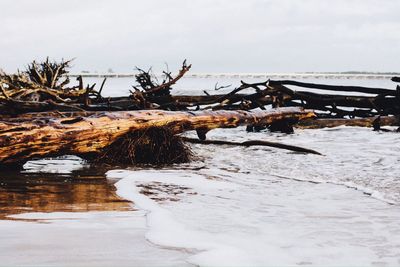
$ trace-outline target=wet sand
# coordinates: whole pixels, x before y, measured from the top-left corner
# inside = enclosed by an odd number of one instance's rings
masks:
[[[71,174],[31,173],[27,173],[15,171],[3,172],[0,173],[0,219],[5,219],[5,216],[15,214],[30,212],[77,212],[100,211],[125,211],[133,209],[131,203],[118,197],[115,192],[115,188],[112,183],[105,178],[104,174],[105,170],[101,169],[90,168],[72,172]]]
[[[75,212],[31,213],[17,215],[20,220],[0,220],[0,232],[1,236],[0,249],[0,266],[189,266],[185,261],[188,253],[177,250],[166,250],[150,243],[144,238],[147,230],[145,217],[143,212],[131,211],[98,211],[96,212]]]
[[[0,266],[147,266],[187,266],[185,259],[189,252],[175,250],[166,250],[150,243],[145,238],[147,227],[144,212],[136,210],[131,202],[118,197],[115,191],[114,182],[105,178],[105,168],[85,168],[67,173],[45,173],[6,171],[0,172]]]

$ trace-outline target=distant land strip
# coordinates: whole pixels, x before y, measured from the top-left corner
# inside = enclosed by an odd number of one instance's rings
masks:
[[[308,72],[304,73],[187,73],[183,78],[249,78],[270,79],[268,78],[277,79],[308,79],[306,78],[315,79],[386,79],[390,79],[394,76],[400,76],[400,73],[381,73],[347,72],[334,72],[330,73],[316,72]],[[100,73],[83,72],[79,73],[68,74],[73,77],[83,76],[81,77],[104,78],[104,77],[111,78],[117,78],[134,77],[137,73]],[[161,76],[161,74],[157,74],[157,76]]]

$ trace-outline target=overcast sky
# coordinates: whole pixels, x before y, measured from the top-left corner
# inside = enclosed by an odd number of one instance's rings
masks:
[[[52,59],[75,58],[74,70],[105,71],[109,68],[121,72],[131,72],[135,66],[161,68],[166,61],[171,68],[177,68],[185,57],[193,64],[193,72],[267,72],[367,70],[372,71],[400,71],[400,0],[171,0],[15,0],[0,0],[1,7],[0,22],[0,67],[8,71],[14,71],[34,59],[42,59],[49,55]]]

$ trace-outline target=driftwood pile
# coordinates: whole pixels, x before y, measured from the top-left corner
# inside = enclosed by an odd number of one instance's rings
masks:
[[[75,86],[69,86],[70,80],[67,74],[71,61],[63,61],[59,63],[51,62],[48,59],[41,63],[34,62],[29,65],[25,71],[9,75],[0,71],[0,114],[7,115],[15,115],[30,112],[37,112],[53,110],[83,110],[80,106],[84,107],[88,105],[91,97],[100,98],[101,87],[99,92],[94,90],[95,84],[91,85],[83,86],[82,78],[78,78],[79,84]]]
[[[103,97],[101,94],[105,83],[105,79],[98,90],[95,84],[84,86],[82,76],[76,79],[80,82],[74,86],[69,86],[70,82],[68,71],[71,61],[51,62],[48,59],[42,63],[32,62],[25,71],[10,75],[0,72],[0,114],[22,114],[28,112],[35,112],[56,110],[61,111],[114,111],[156,109],[173,111],[192,110],[248,110],[259,109],[264,110],[270,107],[297,106],[316,110],[317,118],[364,118],[378,116],[398,115],[400,111],[400,85],[395,89],[360,87],[362,86],[342,86],[306,83],[289,80],[270,80],[258,83],[247,83],[242,81],[239,87],[226,94],[214,94],[204,91],[204,95],[171,95],[172,86],[176,83],[190,70],[191,66],[184,61],[181,68],[175,77],[168,71],[163,72],[163,79],[160,83],[151,70],[147,71],[137,68],[136,82],[129,96],[121,97]],[[307,88],[306,90],[294,90],[288,86]],[[393,81],[400,82],[399,77],[393,77]],[[338,92],[337,94],[327,93],[321,93],[325,91]],[[313,92],[309,89],[318,90],[318,92]]]
[[[184,61],[177,75],[173,76],[169,71],[164,71],[161,83],[152,72],[137,68],[138,73],[129,96],[121,97],[103,97],[102,93],[106,80],[96,89],[96,84],[84,85],[82,77],[77,78],[77,85],[71,86],[68,72],[71,61],[53,62],[47,60],[41,63],[33,62],[25,70],[11,75],[0,72],[0,165],[20,165],[33,158],[73,154],[96,161],[128,163],[142,162],[155,164],[187,161],[191,156],[182,141],[175,138],[176,134],[195,129],[200,140],[204,140],[208,131],[215,128],[236,127],[240,125],[247,125],[247,131],[253,131],[268,128],[272,131],[293,132],[293,125],[300,121],[302,127],[329,127],[343,124],[373,127],[378,130],[381,125],[398,125],[397,117],[400,112],[399,85],[396,90],[351,86],[340,86],[322,85],[289,81],[268,81],[257,83],[246,83],[242,81],[239,87],[226,94],[211,94],[205,91],[203,95],[171,95],[172,86],[190,70],[191,66]],[[317,153],[306,149],[258,141],[243,144],[224,142],[228,145],[268,145],[302,152]],[[322,94],[322,90],[363,93],[362,95]],[[318,89],[318,92],[296,91],[286,86],[292,86]],[[200,142],[185,138],[189,142]],[[395,76],[394,81],[399,82]]]

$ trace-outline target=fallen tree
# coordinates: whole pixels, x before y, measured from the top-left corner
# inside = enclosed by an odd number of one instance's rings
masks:
[[[89,84],[84,86],[83,78],[79,76],[77,85],[70,86],[69,69],[71,61],[51,62],[47,59],[43,62],[36,62],[30,63],[25,71],[10,75],[0,71],[0,114],[7,115],[12,114],[17,115],[32,112],[44,112],[56,110],[61,111],[112,111],[135,110],[152,109],[175,110],[184,110],[186,101],[197,103],[196,97],[189,100],[188,98],[172,97],[170,93],[174,84],[178,81],[190,70],[191,66],[186,64],[186,60],[183,62],[182,67],[175,77],[168,71],[163,71],[164,79],[159,83],[156,76],[152,74],[151,70],[147,71],[137,68],[138,73],[135,78],[137,84],[132,86],[134,90],[130,90],[130,95],[125,97],[104,97],[101,95],[106,79],[104,79],[99,89],[96,89],[96,84]],[[210,104],[210,99],[205,101]]]
[[[375,130],[381,130],[382,125],[399,125],[397,117],[400,112],[400,86],[396,90],[355,86],[342,86],[307,83],[289,80],[275,81],[271,80],[255,83],[241,82],[240,86],[225,94],[211,94],[204,90],[204,95],[171,95],[172,88],[192,67],[184,61],[181,68],[176,75],[164,70],[161,81],[150,70],[145,71],[137,67],[136,83],[128,96],[116,97],[103,97],[102,92],[106,79],[101,84],[100,89],[96,89],[96,84],[84,86],[83,78],[79,75],[77,85],[70,86],[69,67],[70,61],[51,62],[47,58],[45,62],[29,64],[25,71],[10,75],[0,72],[0,165],[13,164],[19,165],[28,160],[39,157],[56,156],[64,154],[74,154],[96,161],[116,163],[133,163],[138,162],[167,163],[187,161],[190,156],[181,139],[175,134],[189,130],[196,130],[200,140],[205,140],[207,131],[220,127],[224,128],[247,125],[247,131],[257,131],[265,129],[287,133],[293,133],[293,126],[298,120],[303,120],[299,126],[305,128],[333,127],[343,125],[371,127]],[[268,146],[268,142],[253,140],[240,145],[262,144]],[[289,86],[311,89],[315,91],[295,90]],[[335,92],[329,94],[321,93],[321,89]],[[359,95],[348,95],[349,92],[363,93]],[[227,87],[215,85],[215,90]],[[314,113],[318,119],[304,119],[314,117]],[[396,76],[392,81],[399,81]]]
[[[136,83],[128,96],[118,97],[103,97],[101,93],[104,85],[105,79],[99,90],[95,90],[95,84],[84,86],[82,77],[78,77],[79,85],[67,87],[69,83],[68,70],[70,61],[63,61],[58,63],[47,61],[30,64],[25,72],[12,75],[0,74],[0,114],[6,115],[11,114],[17,115],[29,112],[70,111],[116,111],[156,109],[176,111],[191,110],[242,110],[265,109],[269,107],[294,106],[299,106],[309,109],[314,109],[318,118],[359,118],[394,115],[400,114],[400,89],[375,88],[356,86],[343,86],[307,83],[290,80],[268,80],[264,82],[252,83],[241,82],[240,86],[225,94],[213,94],[203,90],[204,95],[171,95],[172,87],[177,82],[190,70],[191,66],[184,61],[181,68],[175,76],[169,71],[164,71],[160,82],[158,77],[152,73],[151,68],[147,71],[137,68],[138,73],[135,78]],[[319,91],[295,90],[287,86],[300,87]],[[320,93],[321,89],[337,92],[337,94]],[[348,95],[349,92],[363,93],[361,95]],[[222,88],[216,86],[215,90]],[[397,77],[392,77],[395,82]]]
[[[42,114],[36,119],[32,121],[32,115],[27,114],[19,117],[4,117],[0,119],[0,164],[4,166],[12,164],[20,165],[31,159],[70,154],[81,156],[85,158],[94,159],[100,156],[104,158],[104,152],[122,137],[127,137],[134,132],[145,134],[149,128],[167,128],[174,134],[192,130],[196,130],[200,138],[204,139],[207,132],[212,129],[219,128],[230,128],[242,125],[267,125],[282,120],[298,120],[315,117],[312,111],[299,108],[283,108],[266,111],[210,111],[188,112],[173,112],[153,110],[149,111],[100,112],[88,114],[82,113],[74,113],[72,117],[63,117],[70,115],[61,113],[56,119],[54,114]],[[120,151],[121,155],[130,151]],[[151,147],[151,139],[148,143]]]
[[[263,146],[279,148],[302,153],[308,153],[313,154],[320,155],[322,154],[314,150],[301,147],[298,146],[288,145],[280,143],[261,140],[255,140],[239,142],[235,142],[222,140],[201,140],[193,138],[183,137],[183,141],[198,144],[205,144],[218,145],[241,146],[245,147],[254,146]]]
[[[334,91],[351,92],[357,92],[369,94],[379,94],[390,95],[395,96],[397,91],[384,88],[376,88],[357,86],[330,85],[310,83],[307,83],[290,80],[277,80],[273,81],[269,81],[270,86],[279,85],[289,85],[301,87],[314,89]]]
[[[266,81],[264,85],[270,89],[269,95],[276,98],[279,106],[300,106],[306,108],[314,109],[319,119],[347,119],[347,121],[340,120],[340,125],[348,123],[348,125],[358,124],[360,126],[366,126],[370,124],[364,124],[350,121],[353,119],[368,118],[372,120],[378,116],[396,116],[400,114],[400,92],[398,86],[396,90],[381,88],[375,88],[355,86],[342,86],[306,83],[288,80],[281,81]],[[318,92],[300,91],[287,87],[287,85],[311,89],[318,89]],[[324,94],[319,91],[328,90],[340,92],[342,94]],[[347,92],[356,92],[363,93],[363,95],[348,95]],[[316,126],[321,125],[325,125],[315,120]]]
[[[297,125],[298,128],[307,129],[325,128],[329,128],[341,126],[371,127],[379,131],[381,126],[399,126],[399,118],[396,116],[385,116],[381,117],[379,116],[377,117],[358,118],[350,119],[345,119],[341,118],[335,119],[330,118],[324,119],[307,119],[300,121]]]
[[[392,77],[391,81],[392,80],[394,82],[395,82],[399,83],[400,81],[400,77]]]

